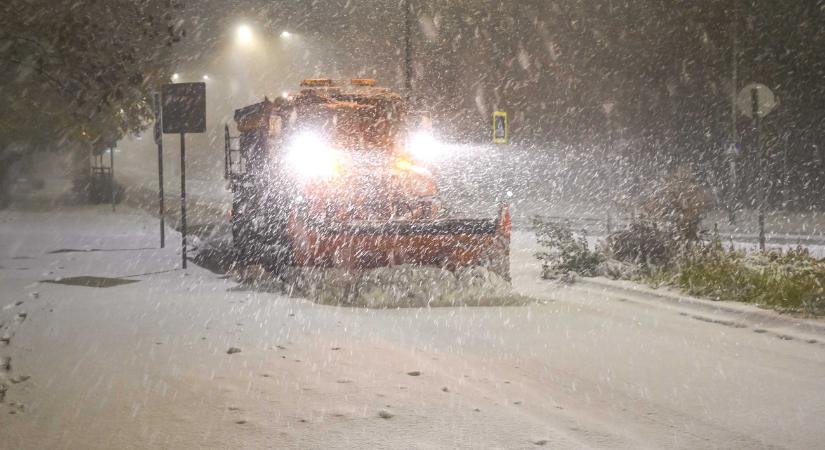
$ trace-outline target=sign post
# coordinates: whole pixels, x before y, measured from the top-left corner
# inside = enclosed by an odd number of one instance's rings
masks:
[[[729,217],[729,221],[732,225],[735,220],[735,216],[738,204],[738,200],[737,191],[739,184],[737,180],[737,174],[736,163],[740,153],[739,147],[737,143],[731,142],[725,152],[725,156],[727,157],[729,164],[729,181],[728,204],[727,208]]]
[[[769,184],[767,181],[766,160],[761,140],[761,120],[775,108],[777,101],[773,93],[767,86],[757,83],[750,83],[741,90],[737,99],[737,104],[744,115],[754,120],[754,127],[756,135],[755,144],[756,153],[758,158],[757,173],[757,181],[760,187],[760,199],[758,207],[758,238],[760,250],[764,251],[766,242],[765,233],[765,210],[767,205]]]
[[[165,248],[165,222],[164,199],[163,161],[162,128],[162,113],[160,93],[155,92],[153,96],[153,100],[155,116],[154,137],[158,152],[158,173],[159,189],[158,193],[160,226],[160,248]]]
[[[180,133],[180,180],[181,186],[180,190],[181,204],[181,223],[182,255],[182,268],[187,269],[187,258],[186,254],[187,250],[187,233],[186,210],[186,205],[185,160],[185,133]]]
[[[110,160],[110,196],[112,211],[114,212],[116,211],[115,200],[116,191],[115,187],[114,166],[114,154],[115,148],[110,146],[109,150]]]
[[[509,140],[509,126],[507,118],[507,113],[502,111],[495,111],[493,114],[493,137],[492,142],[495,144],[507,144]]]
[[[766,190],[764,163],[764,156],[762,155],[761,134],[761,117],[759,113],[759,100],[758,89],[754,87],[751,90],[752,116],[754,120],[756,137],[755,145],[759,159],[758,166],[758,181],[761,187],[760,192],[761,196],[758,207],[758,240],[760,250],[765,251],[765,246],[764,211],[765,207],[765,203],[767,195]]]
[[[180,134],[181,158],[181,247],[182,268],[187,269],[187,235],[186,212],[185,161],[185,133],[204,133],[206,128],[206,114],[205,83],[183,83],[169,84],[162,86],[162,124],[163,134]]]

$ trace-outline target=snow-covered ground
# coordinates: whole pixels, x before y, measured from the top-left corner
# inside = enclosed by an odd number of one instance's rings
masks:
[[[825,398],[825,344],[779,338],[748,323],[703,320],[701,316],[622,299],[627,295],[565,288],[540,281],[529,234],[515,233],[512,260],[515,289],[541,301],[521,307],[452,308],[379,310],[324,306],[274,293],[242,290],[235,282],[195,266],[180,271],[176,245],[157,250],[156,220],[141,212],[121,207],[116,214],[106,206],[44,211],[0,211],[0,322],[9,344],[0,343],[0,383],[7,387],[0,409],[0,448],[530,448],[542,445],[552,448],[818,448],[825,438],[821,420]],[[75,276],[113,277],[137,282],[107,288],[75,286],[43,282]]]

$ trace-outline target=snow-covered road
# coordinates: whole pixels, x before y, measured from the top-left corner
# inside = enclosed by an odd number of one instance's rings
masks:
[[[197,267],[178,271],[176,246],[156,250],[156,221],[142,213],[121,208],[115,215],[106,206],[49,212],[1,211],[0,221],[0,326],[9,343],[0,342],[0,359],[11,358],[0,366],[0,383],[7,387],[0,409],[0,448],[536,448],[818,448],[825,440],[821,419],[825,408],[825,344],[783,339],[746,323],[703,320],[663,307],[620,299],[618,294],[559,287],[539,280],[528,234],[515,234],[513,254],[514,287],[542,301],[521,307],[372,310],[325,306],[272,293],[242,290],[232,281]],[[75,276],[111,277],[137,282],[106,288],[74,286],[41,282]],[[230,346],[242,351],[228,355]]]

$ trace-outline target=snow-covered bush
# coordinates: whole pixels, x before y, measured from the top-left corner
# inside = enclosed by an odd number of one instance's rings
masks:
[[[655,266],[661,266],[669,264],[678,250],[678,241],[674,239],[672,234],[661,230],[655,223],[647,220],[639,220],[630,223],[626,228],[611,233],[606,240],[606,249],[610,257],[626,263],[630,263],[645,269]]]
[[[571,273],[586,276],[598,276],[599,265],[603,262],[604,258],[602,254],[590,249],[584,232],[575,233],[566,225],[545,220],[536,216],[533,220],[533,225],[539,244],[543,250],[536,253],[536,257],[542,262],[543,278],[553,278],[564,277]]]
[[[642,214],[643,219],[654,224],[660,229],[669,234],[673,240],[690,242],[698,240],[701,232],[701,223],[710,208],[710,202],[707,194],[685,171],[679,171],[664,179],[650,184],[651,188],[644,192],[639,206]]]
[[[701,223],[708,210],[709,202],[705,193],[686,172],[680,171],[656,183],[651,183],[651,188],[645,191],[634,206],[641,213],[625,227],[609,235],[606,241],[606,248],[608,256],[617,260],[635,265],[643,272],[650,272],[671,265],[676,257],[683,251],[700,240],[701,231]]]

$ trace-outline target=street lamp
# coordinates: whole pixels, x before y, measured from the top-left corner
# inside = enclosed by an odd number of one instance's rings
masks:
[[[177,82],[179,80],[180,76],[178,73],[173,73],[171,77],[171,79],[173,82]]]
[[[209,76],[205,74],[205,76],[204,74],[202,78],[204,81],[208,81],[209,80]]]
[[[242,24],[237,27],[236,32],[236,42],[241,45],[248,45],[252,43],[254,37],[252,29],[248,24]]]
[[[286,39],[290,38],[292,35],[289,31],[285,30],[281,32],[280,37]]]

